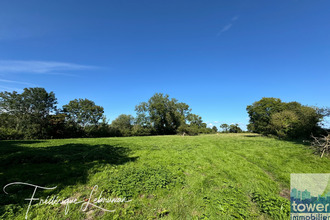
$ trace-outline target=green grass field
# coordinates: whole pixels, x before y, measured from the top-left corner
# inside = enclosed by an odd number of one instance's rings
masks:
[[[163,136],[116,138],[15,141],[0,141],[0,176],[1,186],[14,182],[22,182],[47,187],[58,187],[52,190],[38,189],[34,197],[43,199],[62,198],[77,199],[77,204],[48,204],[33,201],[28,213],[28,219],[198,219],[288,219],[290,210],[289,201],[290,173],[328,173],[330,169],[330,158],[321,158],[305,145],[299,143],[283,141],[250,134],[218,134],[220,135],[188,136]],[[24,199],[31,197],[35,187],[23,185],[13,185],[6,188],[7,194],[0,192],[0,219],[24,219],[30,202]],[[107,199],[124,197],[131,202],[110,203]],[[99,203],[93,201],[100,197]],[[116,210],[111,213],[105,210]]]

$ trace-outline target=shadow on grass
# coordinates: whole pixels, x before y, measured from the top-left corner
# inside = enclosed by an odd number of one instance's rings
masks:
[[[43,141],[0,141],[0,180],[1,192],[0,205],[15,203],[19,202],[26,203],[22,198],[27,192],[30,197],[34,187],[29,186],[11,186],[6,189],[10,196],[3,193],[3,188],[6,184],[14,182],[21,182],[50,187],[57,186],[57,189],[53,193],[62,189],[66,186],[86,183],[88,178],[89,172],[92,168],[99,167],[102,169],[102,165],[108,164],[117,165],[124,164],[131,161],[135,161],[137,157],[129,157],[130,149],[122,147],[116,147],[104,144],[97,145],[81,144],[68,144],[56,146],[44,147],[30,147],[27,145]]]
[[[287,139],[289,140],[285,140],[296,144],[303,145],[304,145],[311,148],[311,142],[312,142],[311,140],[297,139]]]
[[[257,134],[252,134],[248,135],[242,135],[245,137],[261,137],[261,135]]]
[[[247,137],[264,137],[273,138],[278,140],[291,142],[296,144],[301,145],[310,146],[311,144],[311,138],[310,140],[302,139],[283,138],[280,138],[276,136],[270,135],[266,136],[268,135],[256,134],[247,134],[242,136]]]

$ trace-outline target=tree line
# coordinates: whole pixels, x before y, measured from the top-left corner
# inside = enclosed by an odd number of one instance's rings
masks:
[[[154,94],[148,101],[140,103],[135,107],[136,117],[124,114],[119,115],[116,119],[109,123],[104,113],[104,108],[87,99],[74,99],[60,109],[57,108],[57,100],[53,92],[48,92],[43,88],[36,87],[34,88],[25,88],[21,94],[15,91],[11,92],[0,92],[0,139],[37,139],[60,138],[93,137],[135,136],[152,135],[162,135],[179,134],[195,135],[203,133],[215,133],[214,129],[208,128],[199,115],[192,113],[189,105],[161,93]]]
[[[209,129],[203,121],[201,116],[194,114],[188,104],[181,102],[174,98],[170,98],[168,94],[156,93],[147,101],[140,103],[135,107],[136,116],[122,114],[110,123],[104,114],[104,108],[95,104],[92,100],[84,99],[76,99],[72,100],[61,108],[57,108],[57,100],[53,92],[48,92],[43,88],[37,87],[33,88],[25,88],[22,93],[14,92],[0,92],[0,139],[37,139],[60,138],[99,137],[137,136],[182,134],[192,135],[216,133],[219,129],[215,126]],[[283,102],[277,98],[263,98],[246,107],[251,122],[247,126],[249,132],[257,133],[265,135],[273,135],[283,138],[310,138],[311,134],[318,136],[326,134],[321,123],[325,116],[330,116],[330,109],[305,106],[297,102]],[[219,128],[225,133],[240,133],[244,131],[236,124],[221,124]]]

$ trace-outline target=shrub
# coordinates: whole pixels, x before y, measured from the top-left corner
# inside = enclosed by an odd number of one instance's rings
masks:
[[[143,136],[154,135],[156,133],[154,128],[149,127],[145,126],[138,125],[134,125],[132,128],[132,136]]]
[[[324,116],[320,112],[317,108],[312,107],[303,105],[297,102],[290,102],[286,103],[281,101],[280,99],[272,98],[264,98],[259,101],[252,104],[254,105],[247,106],[247,110],[250,118],[250,123],[248,126],[248,130],[253,132],[260,133],[266,135],[276,135],[282,138],[309,138],[311,134],[318,132],[320,128],[319,124],[322,120]]]
[[[297,127],[298,121],[298,116],[293,112],[288,110],[284,110],[284,111],[276,113],[271,116],[271,125],[272,125],[274,130],[275,130],[276,135],[282,138],[289,137],[293,136],[294,129]]]
[[[193,135],[191,136],[195,135],[198,135],[199,131],[200,133],[198,126],[196,125],[190,125],[184,124],[182,125],[177,129],[177,133],[180,134],[184,135],[182,134]]]
[[[0,128],[0,140],[9,140],[22,139],[24,138],[24,134],[21,132],[14,129],[8,128]]]

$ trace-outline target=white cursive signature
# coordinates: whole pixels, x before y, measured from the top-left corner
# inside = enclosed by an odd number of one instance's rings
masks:
[[[50,187],[44,187],[32,184],[21,182],[12,182],[14,183],[10,183],[3,187],[3,191],[7,194],[6,189],[8,186],[15,185],[25,185],[34,187],[34,190],[32,194],[31,198],[24,199],[30,201],[25,215],[25,219],[29,218],[28,217],[28,213],[32,204],[32,201],[35,201],[40,200],[39,205],[49,205],[62,204],[66,205],[65,211],[65,215],[68,213],[69,209],[69,204],[78,204],[82,203],[81,207],[81,211],[86,211],[89,206],[93,206],[104,211],[110,212],[114,212],[116,210],[108,210],[96,205],[96,204],[93,203],[101,203],[103,202],[110,203],[129,202],[133,200],[127,200],[126,202],[126,198],[113,198],[111,199],[107,198],[103,198],[101,197],[103,192],[103,190],[100,195],[97,199],[95,198],[92,203],[92,200],[93,192],[98,190],[98,184],[93,187],[89,197],[90,198],[83,201],[77,201],[77,199],[69,199],[71,198],[64,199],[60,199],[55,196],[51,199],[45,199],[35,198],[35,194],[38,188],[46,190],[51,190],[57,188],[57,186],[49,188]]]

